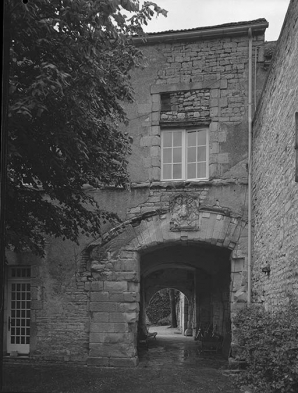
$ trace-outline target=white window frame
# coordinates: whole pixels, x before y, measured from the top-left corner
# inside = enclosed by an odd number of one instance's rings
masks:
[[[161,180],[164,181],[201,181],[209,179],[209,128],[200,128],[182,129],[178,129],[165,129],[161,131]],[[206,131],[206,176],[202,178],[186,178],[187,166],[187,134],[196,131]],[[164,161],[163,157],[164,151],[164,145],[163,147],[164,140],[163,136],[165,132],[176,132],[182,133],[182,177],[178,179],[173,179],[165,178],[163,173],[164,167]]]
[[[31,310],[31,266],[15,266],[13,265],[9,267],[8,286],[7,322],[7,353],[16,352],[20,354],[30,354],[31,329],[30,325],[31,317],[30,318]],[[22,344],[22,338],[24,338],[24,342]],[[15,275],[11,274],[15,271]],[[13,298],[13,294],[16,296]]]

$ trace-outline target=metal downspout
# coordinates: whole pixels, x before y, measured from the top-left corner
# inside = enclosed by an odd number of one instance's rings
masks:
[[[250,27],[248,30],[249,44],[249,49],[248,80],[248,278],[247,299],[247,303],[250,304],[251,302],[251,280],[252,258],[252,196],[252,30]]]

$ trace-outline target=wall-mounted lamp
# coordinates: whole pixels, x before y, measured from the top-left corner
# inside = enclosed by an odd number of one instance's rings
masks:
[[[262,268],[262,272],[263,272],[268,276],[270,275],[270,271],[271,271],[269,263],[268,263]]]

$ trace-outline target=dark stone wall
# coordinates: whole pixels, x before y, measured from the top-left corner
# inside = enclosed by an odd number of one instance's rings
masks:
[[[246,281],[246,244],[247,236],[244,223],[247,215],[247,94],[248,72],[248,36],[234,36],[217,39],[203,39],[198,41],[149,45],[142,48],[146,59],[143,67],[133,71],[131,75],[135,93],[135,103],[126,107],[130,123],[126,129],[133,138],[132,153],[129,158],[130,190],[108,187],[99,190],[87,189],[104,209],[117,213],[124,225],[115,229],[116,237],[109,231],[115,224],[104,224],[97,240],[81,237],[78,245],[58,239],[50,239],[45,258],[39,261],[27,256],[23,263],[34,266],[32,281],[32,319],[31,356],[40,359],[85,362],[92,364],[113,366],[137,363],[136,344],[136,329],[138,318],[140,295],[140,255],[134,250],[149,247],[159,241],[167,246],[169,242],[212,242],[233,251],[234,259],[231,263],[234,283],[230,291],[230,302],[245,301]],[[160,134],[163,121],[172,121],[184,127],[191,120],[208,127],[210,136],[209,151],[209,180],[205,182],[160,182]],[[219,212],[200,212],[200,231],[185,232],[171,232],[163,226],[169,224],[170,201],[180,193],[194,195],[199,199],[200,207],[219,207]],[[258,89],[262,84],[264,79],[262,74],[264,35],[253,37],[253,45],[257,58]],[[155,209],[164,209],[167,219],[142,218],[139,223],[126,222]],[[162,98],[166,96],[170,97],[170,108]],[[205,308],[206,318],[210,319],[210,309]],[[18,263],[12,255],[8,263]],[[216,312],[217,318],[220,324],[220,312]],[[124,249],[129,243],[131,250]]]
[[[266,307],[271,309],[286,303],[294,295],[298,296],[298,273],[297,266],[298,244],[297,230],[298,218],[298,184],[295,180],[295,164],[297,152],[295,148],[295,136],[298,132],[294,114],[298,112],[298,74],[297,70],[298,58],[298,1],[291,1],[281,34],[276,47],[275,56],[270,69],[268,78],[254,122],[253,133],[253,193],[254,215],[254,252],[253,279],[254,301],[265,303]],[[265,274],[262,270],[267,264],[270,265],[270,274]]]

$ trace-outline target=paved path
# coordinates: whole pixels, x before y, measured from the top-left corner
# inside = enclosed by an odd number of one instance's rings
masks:
[[[227,363],[221,356],[214,353],[204,353],[200,352],[198,344],[192,337],[187,337],[177,334],[177,330],[161,327],[149,329],[158,332],[156,340],[151,339],[149,343],[149,349],[140,349],[140,363],[138,367],[133,369],[99,368],[84,367],[65,365],[32,366],[28,365],[6,365],[4,391],[9,392],[75,393],[221,393],[239,393],[239,389],[233,387],[230,378],[224,375],[223,370],[227,367]]]

